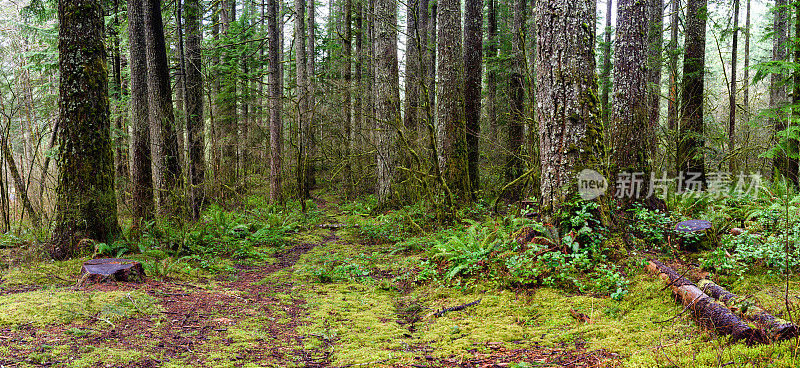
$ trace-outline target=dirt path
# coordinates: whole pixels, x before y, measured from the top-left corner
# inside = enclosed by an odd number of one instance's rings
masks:
[[[22,325],[15,329],[0,328],[0,345],[16,343],[7,356],[0,356],[0,366],[14,367],[30,364],[36,366],[48,366],[60,363],[71,367],[71,362],[64,357],[79,357],[86,352],[86,346],[115,350],[143,352],[142,357],[121,365],[97,365],[102,366],[155,367],[172,362],[187,366],[218,366],[226,360],[232,361],[234,366],[242,366],[248,363],[270,366],[290,366],[323,367],[328,365],[329,353],[326,349],[305,349],[302,337],[295,332],[305,316],[304,301],[296,291],[297,285],[289,281],[283,282],[267,276],[290,267],[304,254],[315,247],[337,239],[333,231],[320,244],[301,243],[279,254],[275,263],[268,266],[242,268],[233,281],[223,281],[213,285],[199,285],[176,282],[149,281],[143,284],[111,283],[92,285],[78,291],[138,291],[152,295],[163,308],[162,313],[114,322],[113,329],[109,324],[96,318],[63,326],[36,328],[30,325]],[[70,346],[71,353],[48,359],[44,353],[55,344]],[[95,331],[79,338],[69,331]],[[44,359],[30,359],[40,350]]]

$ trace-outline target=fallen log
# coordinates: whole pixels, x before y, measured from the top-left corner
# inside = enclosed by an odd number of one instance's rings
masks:
[[[698,282],[698,286],[711,297],[726,305],[729,309],[741,317],[756,324],[763,329],[772,341],[782,341],[793,337],[800,336],[800,329],[791,322],[775,317],[765,310],[754,303],[751,303],[748,297],[744,297],[731,293],[722,287],[707,279],[703,279]]]
[[[706,294],[690,281],[684,277],[679,275],[671,268],[656,260],[650,260],[646,267],[647,270],[666,282],[676,297],[692,314],[693,319],[701,326],[721,334],[730,335],[733,341],[743,341],[748,344],[764,344],[770,341],[763,330],[750,327],[723,305],[718,303]]]

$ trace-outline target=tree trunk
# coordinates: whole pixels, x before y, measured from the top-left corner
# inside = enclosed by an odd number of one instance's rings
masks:
[[[0,139],[0,141],[3,158],[10,172],[12,179],[12,183],[17,194],[21,199],[25,211],[31,219],[31,224],[37,229],[40,225],[40,217],[34,209],[31,201],[29,197],[27,188],[19,171],[8,143],[7,135],[3,135]]]
[[[114,166],[110,128],[107,62],[107,56],[104,44],[104,18],[100,2],[89,0],[60,0],[58,4],[60,93],[58,135],[60,169],[58,179],[55,226],[52,235],[50,255],[56,259],[65,259],[80,253],[79,245],[82,239],[88,238],[103,242],[112,242],[118,237],[121,231],[118,223],[114,182]]]
[[[535,74],[536,81],[535,86],[537,105],[536,119],[538,119],[541,169],[541,214],[547,222],[560,212],[562,205],[576,192],[577,186],[574,179],[580,170],[596,168],[601,159],[601,131],[594,52],[595,29],[594,24],[596,4],[593,0],[543,0],[537,5],[534,22],[534,35],[536,42]]]
[[[610,176],[612,181],[616,181],[620,174],[641,175],[642,185],[633,185],[635,178],[631,176],[631,193],[618,192],[615,196],[621,200],[623,210],[627,210],[632,202],[642,202],[648,193],[647,184],[650,178],[650,161],[654,143],[652,116],[652,91],[648,87],[648,81],[652,81],[652,76],[648,72],[648,65],[652,67],[652,54],[647,53],[650,46],[647,36],[650,25],[648,19],[648,6],[644,2],[635,0],[619,0],[617,12],[617,31],[614,68],[614,96],[613,113],[610,132],[612,172]]]
[[[268,74],[270,101],[270,165],[270,202],[275,203],[282,202],[282,159],[283,143],[282,100],[283,84],[279,69],[281,60],[281,48],[280,32],[282,32],[281,21],[279,17],[279,9],[278,0],[267,0],[268,14],[269,57]]]
[[[191,214],[194,219],[199,219],[205,195],[204,186],[205,163],[204,150],[203,88],[202,63],[202,34],[201,21],[203,13],[200,0],[186,0],[185,16],[186,20],[186,56],[188,64],[186,70],[186,123],[188,147],[188,175],[190,190],[189,194]]]
[[[648,93],[648,109],[649,107],[648,119],[649,125],[648,132],[653,134],[659,126],[660,114],[661,88],[662,64],[663,22],[664,0],[650,0],[647,9],[649,23],[648,36],[648,51],[647,49],[648,61],[647,71],[648,77],[647,85]],[[649,144],[651,157],[655,155],[656,144]],[[656,136],[652,135],[647,138],[653,141]]]
[[[746,0],[746,22],[744,31],[745,39],[745,51],[743,72],[744,72],[742,83],[744,87],[743,96],[743,102],[744,120],[742,126],[744,130],[743,138],[742,142],[749,142],[750,138],[750,107],[749,103],[750,79],[749,73],[750,63],[750,28],[751,20],[750,22],[751,5],[750,0]],[[744,164],[743,168],[748,168],[748,158],[745,158]]]
[[[729,109],[728,132],[729,144],[728,142],[729,170],[732,173],[736,171],[735,154],[735,140],[736,112],[737,77],[738,45],[738,36],[739,32],[738,28],[739,8],[739,0],[733,0],[734,4],[733,19],[734,24],[733,29],[733,35],[731,55],[731,66],[729,94]]]
[[[437,85],[437,50],[438,10],[438,0],[422,0],[430,2],[430,16],[428,26],[428,43],[425,60],[427,73],[426,86],[428,93],[428,99],[427,104],[433,113],[429,123],[436,126],[435,112],[437,107],[436,103]],[[438,163],[438,157],[434,157],[435,161]]]
[[[342,103],[344,116],[343,136],[344,140],[344,155],[345,159],[343,173],[343,179],[346,194],[349,198],[353,196],[353,185],[352,160],[354,150],[352,136],[353,117],[351,113],[352,93],[353,89],[352,82],[351,62],[352,58],[352,0],[344,0],[342,3],[343,8],[342,13],[345,17],[339,22],[340,28],[339,33],[342,37],[342,55],[341,70],[344,81],[343,91],[343,99]]]
[[[438,6],[439,24],[437,33],[438,41],[438,89],[437,120],[441,153],[440,164],[449,188],[459,201],[468,201],[471,197],[467,159],[466,130],[463,105],[463,56],[462,51],[461,8],[460,0],[438,0]]]
[[[612,0],[606,0],[606,11],[603,49],[603,63],[600,75],[601,101],[602,112],[602,120],[605,127],[610,127],[610,117],[611,113],[610,98],[610,90],[612,86],[611,77],[611,51],[612,43],[611,39],[612,27],[611,19],[612,13]]]
[[[497,14],[498,0],[487,0],[488,6],[488,33],[486,57],[487,59],[487,84],[486,109],[489,131],[489,139],[493,144],[498,141],[497,110],[497,72],[496,59],[498,55],[499,48]]]
[[[800,179],[798,172],[799,161],[797,157],[798,151],[798,140],[794,138],[789,139],[788,152],[789,154],[788,165],[789,178],[797,189]],[[800,70],[795,69],[792,76],[793,83],[792,100],[792,117],[794,122],[800,121],[800,88]],[[794,40],[800,35],[800,2],[793,3],[795,9],[794,32],[791,39]],[[794,41],[793,46],[793,61],[795,64],[800,63],[800,42]]]
[[[148,82],[149,120],[151,136],[151,151],[153,159],[153,172],[155,180],[157,211],[161,216],[178,216],[183,208],[180,199],[182,195],[181,191],[181,173],[178,160],[178,148],[172,100],[172,95],[161,13],[161,0],[145,0],[145,30],[147,54]]]
[[[231,199],[237,187],[238,175],[236,170],[240,167],[238,157],[238,125],[239,117],[237,113],[238,95],[237,95],[239,79],[238,67],[239,63],[233,51],[229,46],[222,49],[221,63],[223,70],[219,76],[220,84],[219,102],[217,140],[221,146],[219,172],[218,179],[222,185],[221,192],[223,199]],[[236,42],[231,30],[231,24],[236,20],[236,0],[221,0],[220,29],[224,42]]]
[[[704,144],[705,140],[704,133],[703,108],[704,92],[705,52],[705,37],[707,10],[706,0],[688,0],[686,18],[686,29],[683,74],[682,102],[683,104],[681,122],[678,134],[677,150],[676,154],[678,171],[690,176],[699,175],[699,179],[705,188]],[[681,191],[685,188],[676,188]]]
[[[376,36],[375,40],[376,66],[375,76],[376,80],[376,105],[377,115],[376,119],[377,147],[377,194],[380,202],[384,203],[391,198],[392,188],[395,135],[396,130],[400,128],[400,107],[397,38],[397,0],[377,0],[376,5]]]
[[[129,147],[130,155],[131,190],[131,205],[134,228],[142,221],[148,221],[153,219],[155,211],[151,157],[151,140],[149,126],[149,115],[147,73],[147,59],[145,35],[144,6],[142,1],[128,1],[128,24],[130,51],[129,61],[130,67],[130,119],[131,123]]]
[[[310,185],[308,181],[311,162],[309,142],[309,135],[311,128],[308,119],[309,112],[308,95],[309,90],[308,86],[309,82],[308,78],[306,49],[307,45],[305,12],[306,8],[306,0],[295,0],[295,60],[297,84],[297,97],[298,101],[297,122],[297,126],[299,130],[298,138],[298,164],[297,177],[298,193],[302,201],[310,197]]]
[[[782,133],[787,127],[787,115],[784,110],[788,101],[787,88],[784,81],[787,76],[785,73],[775,73],[770,75],[770,108],[774,110],[776,115],[771,124],[774,128],[775,140],[779,144],[786,144],[786,139]],[[775,62],[787,61],[788,43],[788,32],[789,14],[786,0],[775,0],[775,12],[773,26],[773,40],[772,61]],[[788,158],[784,150],[781,150],[774,155],[773,164],[776,174],[788,180],[791,176],[789,171]]]
[[[353,107],[353,117],[350,134],[344,138],[352,156],[352,147],[357,146],[362,147],[360,140],[363,131],[362,127],[365,126],[364,119],[366,115],[364,112],[363,95],[365,89],[363,80],[365,60],[366,56],[364,46],[364,41],[366,33],[366,24],[364,10],[364,0],[356,0],[356,13],[355,26],[356,36],[355,55],[356,53],[355,62],[354,85],[352,86],[355,91]],[[359,157],[354,157],[349,160],[351,172],[353,171],[353,163],[355,163],[356,168],[360,173],[361,161]],[[347,183],[352,186],[353,178],[346,178]]]
[[[669,88],[668,95],[668,128],[669,136],[673,136],[677,131],[679,118],[678,113],[679,102],[678,91],[679,87],[678,82],[678,60],[679,56],[678,43],[679,32],[678,31],[681,11],[680,0],[670,0],[671,7],[670,24],[671,37],[668,47]],[[670,152],[670,158],[675,151],[674,141],[668,141],[668,152]],[[670,166],[670,173],[677,168]]]
[[[508,152],[505,164],[505,180],[509,183],[523,174],[522,146],[524,139],[524,133],[523,129],[525,115],[524,98],[525,94],[524,79],[526,74],[525,65],[524,43],[525,37],[525,14],[526,0],[514,0],[512,47],[513,72],[509,80],[509,94],[511,102],[511,117],[509,124],[506,148]],[[515,186],[508,190],[508,199],[513,202],[520,199],[522,186]]]
[[[313,188],[316,184],[316,161],[318,156],[317,133],[318,127],[316,113],[316,93],[315,89],[316,77],[315,61],[316,53],[315,4],[314,0],[306,0],[307,10],[306,14],[307,18],[306,26],[307,30],[307,52],[306,59],[308,64],[307,69],[308,81],[307,85],[308,95],[307,99],[308,109],[308,119],[307,138],[309,159],[306,168],[306,173],[307,177],[306,182],[309,189]]]
[[[480,186],[479,167],[480,155],[479,148],[481,101],[482,71],[483,36],[482,26],[483,22],[483,9],[481,0],[466,0],[465,13],[464,41],[465,45],[464,53],[465,75],[464,93],[465,111],[468,172],[473,199],[475,199]]]
[[[184,39],[183,17],[184,7],[183,0],[176,0],[176,11],[175,16],[176,24],[175,31],[176,35],[177,55],[175,55],[177,70],[175,78],[175,93],[176,97],[175,106],[176,109],[175,114],[176,140],[178,149],[178,162],[181,174],[180,179],[182,182],[186,176],[188,165],[187,165],[186,122],[186,57]]]
[[[404,122],[405,133],[410,143],[416,144],[417,132],[419,128],[420,112],[420,98],[421,80],[426,77],[421,73],[422,67],[421,63],[422,59],[421,55],[423,48],[422,42],[424,30],[422,18],[427,8],[423,8],[420,4],[426,3],[426,0],[409,0],[406,6],[407,10],[407,29],[405,83]]]
[[[128,179],[127,151],[125,149],[124,134],[126,126],[122,109],[118,108],[122,105],[123,92],[121,66],[122,65],[121,58],[119,30],[119,0],[114,0],[114,6],[113,39],[114,44],[113,65],[113,76],[114,80],[113,87],[113,95],[117,102],[117,116],[115,120],[115,128],[116,132],[115,145],[115,167],[116,177],[124,182]],[[124,193],[117,193],[121,195]]]

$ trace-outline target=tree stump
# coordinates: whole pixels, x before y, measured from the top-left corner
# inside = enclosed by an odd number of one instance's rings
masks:
[[[676,232],[686,234],[686,235],[679,237],[679,244],[681,249],[692,252],[695,252],[701,249],[709,248],[713,245],[709,243],[708,231],[711,231],[712,225],[708,220],[688,220],[686,221],[680,222],[676,225],[675,230]],[[695,236],[686,236],[691,234]]]
[[[98,283],[108,281],[133,282],[143,282],[145,279],[145,272],[140,262],[126,259],[110,258],[104,258],[100,259],[93,259],[85,262],[82,267],[81,272],[80,284],[91,283]]]

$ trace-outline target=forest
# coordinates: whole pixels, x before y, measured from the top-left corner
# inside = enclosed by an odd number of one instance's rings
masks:
[[[0,0],[0,368],[11,367],[720,367],[800,367],[800,228],[800,0]]]

